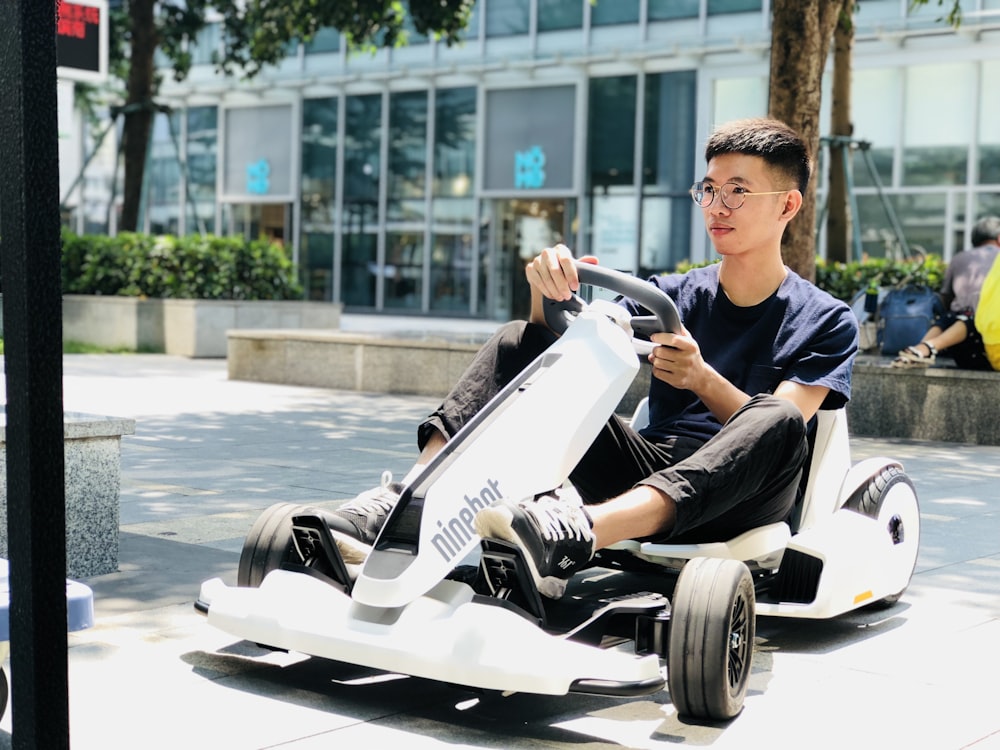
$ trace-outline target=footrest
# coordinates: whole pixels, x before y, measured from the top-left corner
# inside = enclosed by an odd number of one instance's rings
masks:
[[[546,623],[546,615],[541,596],[534,584],[521,548],[507,541],[496,539],[482,539],[480,570],[489,596],[515,604],[537,620],[540,626],[544,628]]]
[[[293,516],[293,541],[299,555],[303,562],[295,567],[304,567],[315,573],[321,573],[343,588],[346,593],[350,593],[353,583],[346,566],[327,524],[318,515],[305,514]]]

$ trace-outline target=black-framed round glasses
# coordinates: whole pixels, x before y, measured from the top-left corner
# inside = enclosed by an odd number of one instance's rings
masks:
[[[786,190],[763,192],[754,192],[747,190],[744,186],[730,182],[718,187],[706,182],[697,182],[692,185],[689,192],[694,202],[703,208],[707,208],[713,205],[717,196],[721,196],[722,204],[731,210],[739,209],[743,204],[746,197],[752,196],[776,195],[790,191]]]

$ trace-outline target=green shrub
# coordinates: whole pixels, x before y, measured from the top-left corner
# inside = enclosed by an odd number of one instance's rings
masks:
[[[818,258],[816,266],[816,285],[843,301],[850,301],[859,291],[866,290],[874,292],[880,287],[889,287],[904,283],[927,286],[936,291],[940,291],[946,268],[944,261],[937,255],[929,255],[921,258],[900,261],[884,259],[871,259],[861,262],[827,262]]]
[[[195,299],[261,300],[302,299],[302,290],[294,265],[279,245],[263,241],[246,241],[241,238],[194,235],[180,238],[168,235],[155,237],[136,233],[122,233],[115,237],[88,235],[82,236],[63,230],[62,283],[64,293]]]
[[[939,256],[929,255],[919,258],[900,261],[879,258],[850,263],[830,262],[816,258],[816,285],[838,299],[850,302],[859,291],[866,290],[874,292],[881,287],[889,287],[904,283],[927,286],[939,292],[947,265]],[[710,265],[720,261],[716,259],[697,263],[685,261],[678,265],[676,271],[682,273],[693,268]]]

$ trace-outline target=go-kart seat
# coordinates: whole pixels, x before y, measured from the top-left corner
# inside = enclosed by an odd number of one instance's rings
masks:
[[[613,549],[627,550],[637,557],[668,567],[680,568],[689,560],[696,557],[708,557],[734,559],[745,562],[752,570],[772,570],[777,568],[792,535],[834,512],[841,484],[850,466],[846,411],[842,409],[818,411],[810,442],[810,455],[800,481],[787,490],[801,495],[788,522],[777,522],[753,529],[726,541],[686,544],[653,543],[629,540],[613,545]],[[648,423],[648,402],[645,398],[637,407],[629,423],[637,430]]]

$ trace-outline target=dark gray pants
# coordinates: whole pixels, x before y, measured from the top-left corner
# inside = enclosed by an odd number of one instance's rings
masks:
[[[809,454],[806,427],[800,412],[791,402],[765,394],[755,396],[731,417],[713,438],[705,443],[687,438],[653,442],[643,437],[616,416],[612,416],[569,477],[588,503],[600,503],[641,484],[653,486],[670,496],[677,505],[677,523],[666,537],[672,541],[723,541],[753,528],[787,518],[795,504],[801,471]],[[422,449],[433,430],[450,437],[556,339],[546,327],[517,321],[500,328],[482,348],[444,401],[418,428],[418,444]]]

